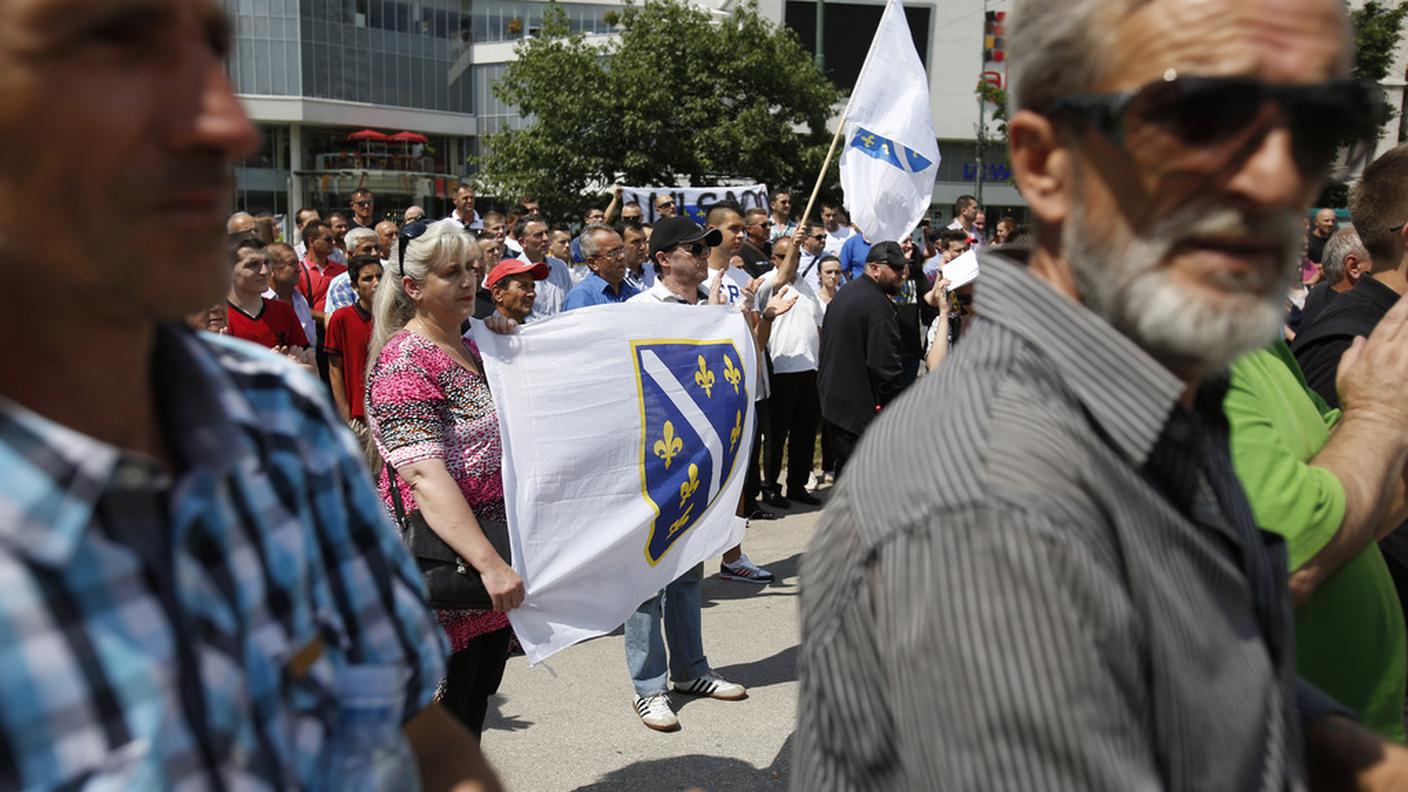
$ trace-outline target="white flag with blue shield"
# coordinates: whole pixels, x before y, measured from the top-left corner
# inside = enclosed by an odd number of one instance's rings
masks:
[[[575,310],[501,337],[478,326],[475,332],[498,411],[504,447],[503,476],[514,568],[525,581],[526,599],[508,615],[530,662],[537,662],[574,643],[615,630],[646,599],[691,568],[741,542],[745,523],[736,514],[752,448],[757,367],[752,337],[740,313],[732,307],[626,303]]]
[[[940,157],[931,118],[928,79],[914,45],[900,0],[888,1],[852,95],[846,119],[840,168],[845,203],[854,222],[870,242],[898,240],[912,232],[930,205]]]

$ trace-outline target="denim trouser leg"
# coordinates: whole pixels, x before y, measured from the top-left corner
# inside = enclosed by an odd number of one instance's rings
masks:
[[[667,691],[667,667],[676,680],[688,679],[701,675],[709,670],[702,646],[699,586],[703,568],[701,563],[641,605],[625,622],[625,649],[628,668],[637,694],[643,698]],[[665,650],[666,637],[670,647],[668,666]],[[663,636],[661,623],[662,609],[664,613],[665,630]]]

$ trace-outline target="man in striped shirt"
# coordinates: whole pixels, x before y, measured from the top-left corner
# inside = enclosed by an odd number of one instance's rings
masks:
[[[1023,261],[987,255],[975,306],[979,319],[955,355],[872,423],[828,508],[803,567],[801,687],[793,785],[796,790],[1294,790],[1308,787],[1393,789],[1408,783],[1408,750],[1384,743],[1348,718],[1343,709],[1295,677],[1284,542],[1258,530],[1228,458],[1222,374],[1232,359],[1273,339],[1301,245],[1300,218],[1327,174],[1340,141],[1375,138],[1374,88],[1346,82],[1349,42],[1342,3],[1331,0],[1016,0],[1010,32],[1011,165],[1036,221],[1035,244]]]

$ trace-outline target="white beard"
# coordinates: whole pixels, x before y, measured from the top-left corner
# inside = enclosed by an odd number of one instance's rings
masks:
[[[1146,236],[1115,240],[1115,244],[1102,244],[1090,237],[1084,209],[1078,201],[1072,216],[1063,229],[1063,248],[1080,292],[1082,303],[1166,366],[1183,376],[1202,377],[1221,372],[1241,355],[1270,344],[1282,330],[1285,296],[1299,269],[1294,253],[1300,249],[1301,220],[1295,215],[1254,220],[1233,209],[1206,209],[1191,207],[1150,230]],[[1280,272],[1228,277],[1221,285],[1227,296],[1213,304],[1178,282],[1176,275],[1163,264],[1178,241],[1204,233],[1243,232],[1254,227],[1264,236],[1283,239],[1285,254]]]

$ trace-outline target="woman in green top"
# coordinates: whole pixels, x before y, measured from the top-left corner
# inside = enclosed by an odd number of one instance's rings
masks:
[[[1351,492],[1364,493],[1365,478],[1397,489],[1373,515],[1376,522],[1393,527],[1401,517],[1403,461],[1393,454],[1368,454],[1355,461],[1366,469],[1347,471],[1346,458],[1320,458],[1342,421],[1341,411],[1330,409],[1308,386],[1290,350],[1280,341],[1270,348],[1247,355],[1234,364],[1224,410],[1230,426],[1232,459],[1259,525],[1286,538],[1296,603],[1296,654],[1299,674],[1357,713],[1365,725],[1400,743],[1404,741],[1403,715],[1408,652],[1402,606],[1374,538],[1381,529],[1367,526],[1359,545],[1346,546],[1347,512],[1363,513],[1362,505],[1347,504],[1346,479],[1353,477]],[[1357,425],[1346,435],[1370,428]]]

